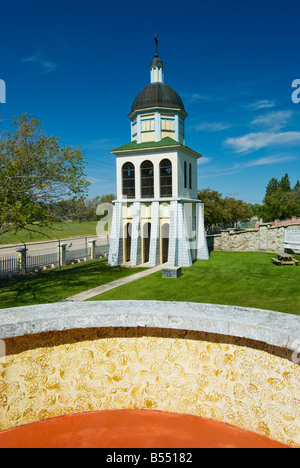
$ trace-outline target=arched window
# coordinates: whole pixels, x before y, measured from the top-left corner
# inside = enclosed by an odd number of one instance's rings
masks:
[[[187,163],[185,160],[184,165],[184,188],[187,188]]]
[[[122,178],[123,196],[126,198],[130,199],[134,199],[135,197],[135,169],[133,164],[129,162],[126,162],[122,167]]]
[[[154,170],[152,162],[148,160],[145,160],[141,165],[141,197],[144,198],[153,198],[154,196]]]
[[[172,164],[170,160],[169,159],[165,159],[160,162],[160,196],[163,197],[172,197]]]

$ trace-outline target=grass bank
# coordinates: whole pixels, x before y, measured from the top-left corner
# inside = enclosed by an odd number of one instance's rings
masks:
[[[300,266],[276,266],[270,261],[274,254],[262,253],[212,252],[209,261],[198,261],[190,268],[182,268],[183,276],[177,279],[162,278],[161,272],[156,273],[105,293],[90,300],[147,300],[180,301],[211,303],[259,308],[300,315]],[[294,256],[299,260],[300,256]]]
[[[62,267],[61,272],[57,269],[50,270],[39,273],[32,273],[28,275],[27,279],[23,276],[14,277],[9,279],[0,279],[0,309],[8,307],[17,307],[27,305],[31,305],[56,302],[95,287],[133,274],[145,269],[142,268],[132,268],[110,267],[107,263],[107,259],[98,259],[93,261],[89,261],[87,265],[83,263]]]
[[[10,232],[0,236],[0,245],[9,244],[18,244],[22,242],[28,243],[31,242],[53,240],[76,237],[93,236],[97,235],[96,229],[97,225],[97,221],[90,222],[67,222],[57,223],[53,224],[53,229],[39,229],[40,233],[32,233],[26,230],[21,230],[15,234]]]

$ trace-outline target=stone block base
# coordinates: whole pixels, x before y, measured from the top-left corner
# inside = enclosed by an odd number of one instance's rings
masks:
[[[181,267],[169,267],[171,268],[166,268],[162,269],[162,277],[165,278],[179,278],[182,274]]]

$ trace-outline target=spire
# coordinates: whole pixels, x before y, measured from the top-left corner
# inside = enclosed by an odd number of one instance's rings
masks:
[[[156,48],[155,58],[156,57],[158,57],[158,37],[156,33],[154,40],[155,40]]]
[[[150,79],[151,83],[156,82],[162,82],[164,81],[163,70],[165,68],[161,60],[158,55],[158,37],[156,33],[154,40],[155,42],[155,56],[149,68],[150,68]]]

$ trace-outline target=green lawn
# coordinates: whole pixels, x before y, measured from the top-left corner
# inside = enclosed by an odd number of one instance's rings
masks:
[[[276,266],[270,261],[274,254],[260,253],[212,252],[209,261],[198,261],[190,268],[183,268],[183,276],[177,279],[162,278],[161,272],[156,273],[100,295],[91,300],[144,300],[183,301],[224,304],[266,309],[300,315],[300,266]],[[300,256],[294,256],[299,260]]]
[[[98,259],[100,260],[89,261],[87,265],[83,263],[62,267],[62,270],[55,269],[42,272],[29,274],[26,281],[24,276],[13,277],[13,278],[0,280],[0,308],[12,307],[16,307],[24,305],[31,305],[45,303],[53,303],[95,287],[144,270],[143,268],[131,268],[111,267],[107,265],[107,259]]]
[[[146,300],[183,301],[224,304],[266,309],[300,315],[300,266],[276,266],[271,261],[271,257],[275,254],[259,253],[212,252],[209,261],[198,261],[190,268],[183,268],[183,276],[177,279],[162,278],[161,271],[112,290],[92,299],[93,300]],[[143,270],[142,268],[129,268],[111,267],[107,265],[107,259],[101,259],[88,262],[88,266],[84,263],[63,267],[61,273],[57,269],[28,275],[27,281],[24,277],[15,277],[10,279],[0,280],[0,308],[55,302],[100,285],[107,283]],[[295,256],[299,261],[300,256]]]
[[[11,244],[25,242],[45,241],[51,239],[57,240],[59,238],[61,239],[74,237],[95,236],[97,235],[96,229],[97,225],[97,220],[92,222],[72,222],[56,223],[53,225],[53,229],[37,229],[44,234],[35,233],[31,233],[25,230],[20,230],[18,233],[14,234],[10,232],[0,236],[0,244]]]

